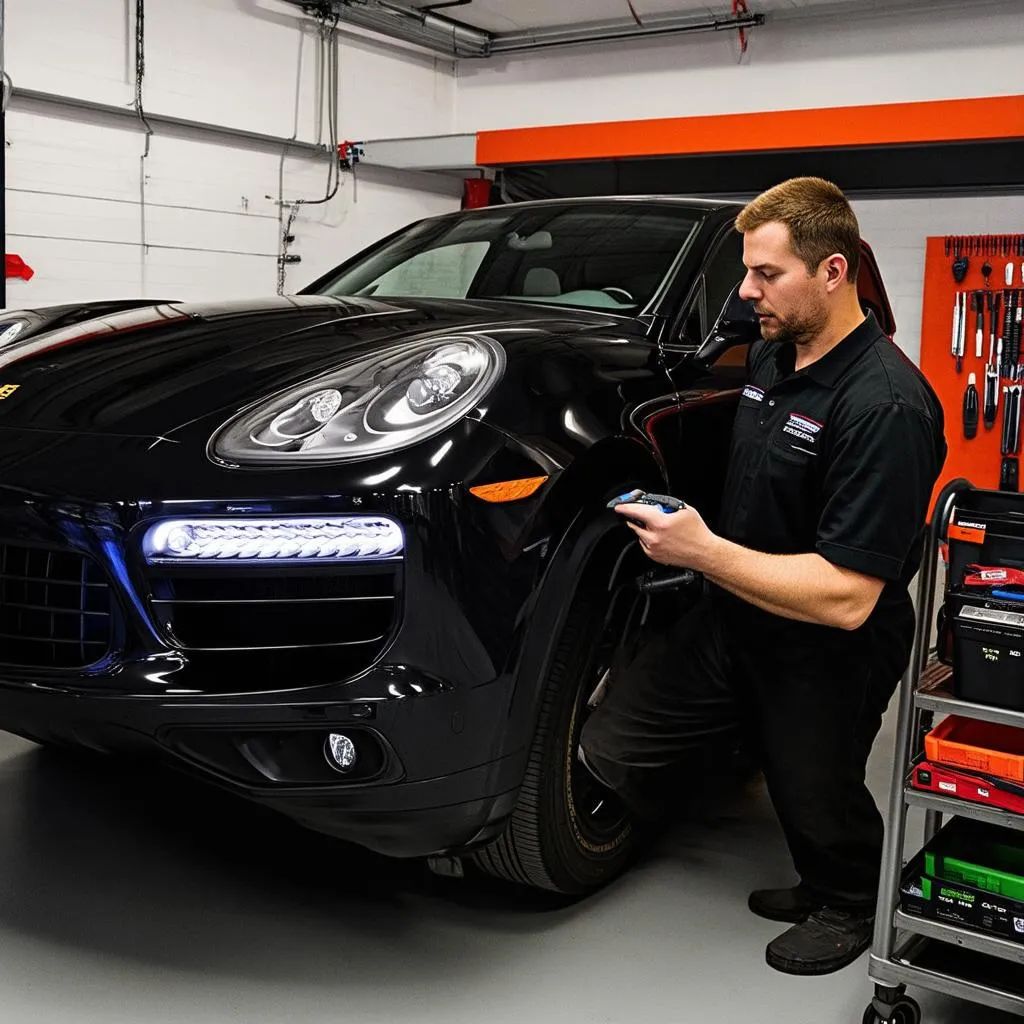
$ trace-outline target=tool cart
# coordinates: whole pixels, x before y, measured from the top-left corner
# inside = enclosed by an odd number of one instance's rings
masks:
[[[864,1013],[863,1024],[921,1024],[921,1009],[905,988],[915,986],[1024,1016],[1024,841],[1024,730],[1024,687],[1024,548],[1024,495],[978,489],[960,478],[948,484],[936,498],[919,578],[916,630],[910,666],[901,683],[896,751],[875,930],[868,972],[876,994]],[[1004,841],[1018,844],[1009,854],[1018,858],[1018,875],[1008,875],[951,857],[947,844],[960,840],[969,860],[983,859],[993,843],[1002,850]],[[925,810],[924,847],[917,854],[907,840],[907,815],[913,807]],[[998,756],[956,739],[977,742],[977,732],[1001,735],[1007,763],[988,763]],[[939,562],[945,566],[936,659],[929,657]],[[1005,578],[1019,585],[999,588]]]

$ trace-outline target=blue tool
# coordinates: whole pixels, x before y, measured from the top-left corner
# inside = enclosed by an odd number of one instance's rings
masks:
[[[994,589],[991,593],[991,597],[1020,602],[1024,602],[1024,592],[1012,591],[998,589]]]
[[[687,507],[684,502],[672,496],[649,493],[639,489],[635,489],[617,497],[608,502],[606,507],[613,508],[622,504],[645,504],[659,508],[662,512],[671,513]]]

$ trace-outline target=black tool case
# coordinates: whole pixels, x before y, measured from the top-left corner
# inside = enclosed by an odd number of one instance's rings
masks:
[[[948,570],[943,622],[945,635],[939,645],[945,660],[954,666],[953,683],[955,697],[975,703],[1024,710],[1024,602],[997,596],[992,591],[1017,590],[1024,599],[1024,587],[980,587],[968,586],[963,582],[976,566],[1024,570],[1024,496],[990,491],[969,490],[960,494],[953,510],[948,533]]]

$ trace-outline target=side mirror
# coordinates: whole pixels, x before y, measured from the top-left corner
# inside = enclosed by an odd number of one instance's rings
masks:
[[[694,355],[695,362],[705,367],[710,366],[725,351],[735,346],[750,344],[761,339],[760,323],[751,302],[741,299],[739,295],[739,284],[730,294],[714,326]]]

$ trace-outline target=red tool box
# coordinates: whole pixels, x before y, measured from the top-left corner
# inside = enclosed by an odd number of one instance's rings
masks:
[[[911,784],[916,789],[965,800],[1016,813],[1024,814],[1024,786],[985,774],[924,761],[915,766],[911,775]]]

